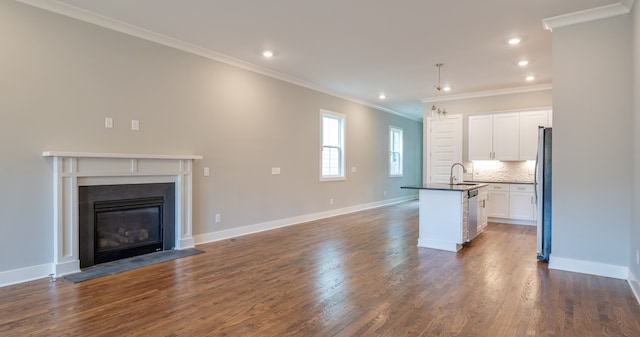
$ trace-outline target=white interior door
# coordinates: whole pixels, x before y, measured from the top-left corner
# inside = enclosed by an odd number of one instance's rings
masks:
[[[449,115],[445,118],[440,120],[427,118],[424,131],[426,144],[424,157],[426,162],[424,166],[426,169],[423,176],[423,180],[427,183],[449,183],[451,165],[456,162],[462,162],[462,115]],[[462,176],[462,169],[457,165],[453,173],[461,180]]]

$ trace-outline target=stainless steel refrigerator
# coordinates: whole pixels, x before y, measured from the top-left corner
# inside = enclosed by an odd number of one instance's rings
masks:
[[[552,128],[544,127],[539,127],[538,134],[538,149],[536,158],[535,173],[535,195],[537,210],[537,259],[543,261],[548,261],[551,251],[551,225],[552,205],[551,201],[552,171]]]

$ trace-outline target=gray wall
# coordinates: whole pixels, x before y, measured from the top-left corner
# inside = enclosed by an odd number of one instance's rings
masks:
[[[555,29],[553,33],[553,126],[554,130],[553,177],[552,257],[582,260],[622,266],[629,266],[629,242],[631,209],[633,141],[632,82],[631,18],[629,14]]]
[[[633,151],[635,159],[634,171],[633,174],[634,180],[632,206],[633,215],[631,224],[630,243],[631,247],[630,252],[630,271],[634,274],[638,281],[640,281],[640,265],[636,260],[636,255],[640,248],[640,154],[640,94],[638,94],[640,87],[640,7],[637,3],[633,9],[632,15],[633,21],[633,59],[634,75],[633,96],[633,107],[635,120],[634,127],[634,134],[635,138]]]
[[[401,190],[399,186],[421,183],[422,123],[404,118],[238,68],[17,3],[3,0],[0,4],[0,39],[3,43],[0,59],[0,202],[0,272],[52,262],[52,162],[40,156],[43,150],[204,155],[205,159],[194,162],[194,234],[201,234],[297,216],[414,195],[412,190]],[[347,115],[346,146],[347,181],[319,182],[319,109],[335,111]],[[388,125],[404,127],[405,145],[405,177],[387,178]],[[140,119],[140,132],[131,131],[129,125],[131,119]],[[114,119],[114,129],[104,129],[104,119],[108,116]],[[270,167],[281,167],[282,175],[272,176]],[[203,167],[211,168],[211,177],[202,177]],[[215,213],[221,213],[222,223],[213,223]],[[350,167],[357,167],[357,173],[351,173]],[[329,206],[329,197],[336,201]]]

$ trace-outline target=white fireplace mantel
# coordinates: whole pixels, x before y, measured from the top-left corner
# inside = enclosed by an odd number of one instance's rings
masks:
[[[80,271],[79,251],[78,186],[119,184],[158,183],[175,182],[175,225],[176,229],[175,248],[182,249],[194,247],[192,232],[192,176],[193,160],[202,159],[202,156],[192,155],[129,154],[119,153],[101,153],[46,151],[41,155],[53,158],[53,246],[54,250],[53,275],[60,276]]]

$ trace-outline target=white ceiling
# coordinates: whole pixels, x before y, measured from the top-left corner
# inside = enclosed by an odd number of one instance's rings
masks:
[[[433,87],[438,81],[436,63],[444,63],[442,70],[442,83],[453,87],[449,95],[456,95],[531,86],[550,85],[552,81],[551,58],[551,33],[543,28],[542,19],[621,2],[617,0],[337,0],[66,0],[53,1],[23,0],[28,3],[39,2],[39,7],[68,5],[88,11],[87,16],[99,15],[102,19],[111,19],[134,26],[124,30],[138,29],[178,40],[221,59],[311,87],[334,93],[418,119],[422,118],[423,100],[433,96]],[[276,54],[272,59],[262,58],[261,51],[271,48]],[[507,39],[519,36],[523,42],[516,46],[507,45]],[[522,59],[530,60],[528,67],[518,67],[517,62]],[[523,79],[530,74],[536,77],[535,81],[527,82]],[[386,93],[386,100],[377,99],[380,93]]]

